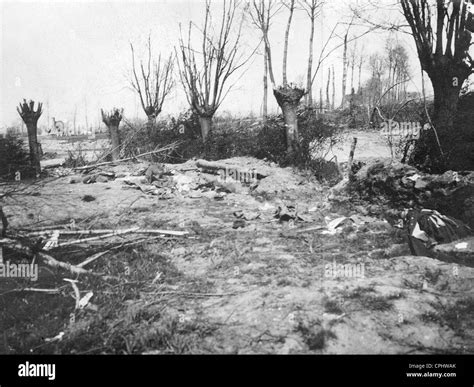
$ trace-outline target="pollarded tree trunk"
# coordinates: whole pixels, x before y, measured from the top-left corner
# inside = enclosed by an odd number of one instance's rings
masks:
[[[108,126],[108,128],[110,132],[111,141],[112,145],[112,160],[119,160],[120,158],[120,142],[119,129],[118,125],[111,124],[113,125]]]
[[[25,99],[24,102],[20,104],[17,110],[21,117],[27,128],[28,137],[30,154],[30,162],[32,166],[35,170],[36,176],[39,177],[41,170],[40,160],[41,156],[40,151],[40,147],[37,138],[37,123],[42,113],[42,104],[38,102],[38,107],[36,111],[34,109],[34,101],[30,100],[28,104]]]
[[[212,117],[210,116],[199,116],[199,120],[201,131],[202,138],[205,143],[208,139],[212,128]]]
[[[288,153],[295,151],[298,139],[298,130],[297,109],[300,101],[304,95],[305,91],[296,87],[284,86],[274,90],[274,95],[278,104],[282,110],[285,122],[287,146]]]
[[[154,126],[154,125],[156,122],[156,116],[152,115],[151,116],[147,116],[147,125],[150,127]]]
[[[148,136],[150,139],[153,132],[153,128],[155,127],[156,119],[156,115],[154,114],[152,114],[147,116],[147,120],[146,127],[148,134]]]
[[[34,168],[37,178],[41,171],[40,160],[41,156],[40,151],[40,146],[37,139],[37,126],[36,122],[31,124],[31,122],[26,124],[27,128],[31,163]]]
[[[114,109],[110,114],[106,113],[102,110],[101,111],[102,115],[102,119],[104,123],[107,127],[109,131],[110,136],[112,145],[112,149],[111,153],[113,162],[120,159],[120,143],[119,126],[122,119],[123,113],[123,109]]]

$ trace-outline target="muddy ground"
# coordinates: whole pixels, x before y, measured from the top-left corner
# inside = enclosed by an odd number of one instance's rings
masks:
[[[101,171],[115,174],[115,180],[84,185],[84,176],[66,169],[63,177],[49,177],[20,191],[26,183],[16,183],[17,192],[4,200],[3,207],[13,231],[74,223],[75,229],[123,229],[134,228],[188,231],[184,236],[149,235],[145,237],[127,235],[104,241],[54,248],[48,252],[58,260],[75,264],[100,251],[111,250],[87,266],[91,271],[109,276],[75,275],[63,270],[40,265],[38,281],[0,277],[0,353],[244,353],[413,354],[474,352],[474,306],[473,291],[474,269],[425,257],[411,256],[404,232],[386,221],[380,208],[365,201],[336,197],[329,187],[291,169],[248,158],[235,158],[224,162],[244,168],[253,166],[268,175],[257,184],[224,183],[216,176],[197,171],[193,161],[180,165],[167,165],[162,185],[148,185],[143,175],[148,163],[130,163],[104,167]],[[93,292],[87,307],[76,308],[72,285],[63,279],[75,279],[81,296]],[[295,219],[275,217],[275,212],[284,205],[295,207]],[[356,221],[331,230],[331,221],[342,216],[352,216]],[[19,259],[4,247],[3,260]],[[53,289],[54,293],[31,291],[24,288]],[[353,270],[338,271],[342,264]]]

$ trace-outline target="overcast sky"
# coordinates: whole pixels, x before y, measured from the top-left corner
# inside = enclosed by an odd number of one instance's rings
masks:
[[[44,113],[38,124],[46,125],[48,115],[57,119],[72,122],[75,111],[77,125],[84,125],[86,114],[90,125],[98,125],[100,108],[124,107],[127,118],[145,118],[135,94],[129,86],[131,59],[129,43],[134,42],[138,56],[143,56],[147,37],[150,32],[154,52],[168,55],[177,43],[180,22],[186,25],[191,20],[201,25],[205,0],[158,1],[58,2],[49,1],[15,2],[0,0],[1,24],[1,43],[0,128],[19,120],[15,107],[24,98],[44,102]],[[262,55],[255,55],[240,74],[235,87],[221,106],[219,113],[246,114],[252,113],[257,115],[261,112],[263,60]],[[298,11],[295,15],[290,37],[289,80],[299,83],[304,80],[308,51],[309,20],[304,12]],[[336,21],[348,21],[350,0],[344,2],[329,2],[318,21],[315,36],[315,62],[322,45]],[[284,34],[287,12],[283,12],[275,19],[270,36],[277,82],[281,82],[281,66]],[[341,99],[342,48],[335,51],[324,64],[314,88],[314,95],[318,99],[320,87],[326,88],[321,76],[327,77],[327,67],[334,65],[336,72],[336,100]],[[358,48],[368,54],[383,50],[387,33],[373,33],[358,41]],[[163,114],[173,114],[188,107],[179,81],[172,95],[165,103]],[[419,67],[411,36],[400,34],[399,38],[408,50],[414,82],[408,87],[412,90],[419,86]],[[259,42],[259,33],[246,23],[244,29],[242,50],[247,53],[251,52]],[[365,27],[354,27],[351,31],[357,36]],[[276,103],[270,93],[271,110],[276,110]],[[217,12],[220,8],[220,3],[216,0],[213,5]],[[333,46],[340,44],[341,40],[337,38],[332,41]],[[345,25],[340,25],[341,34]]]

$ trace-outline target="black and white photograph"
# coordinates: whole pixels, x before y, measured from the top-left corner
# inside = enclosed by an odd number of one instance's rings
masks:
[[[407,355],[474,355],[474,0],[212,0],[1,1],[0,6],[0,355],[250,355]],[[423,378],[447,380],[457,377],[454,363],[406,364],[405,380]],[[28,362],[18,365],[18,377],[54,380],[54,368]]]

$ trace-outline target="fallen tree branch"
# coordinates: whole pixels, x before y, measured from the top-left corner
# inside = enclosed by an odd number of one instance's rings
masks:
[[[40,251],[36,252],[29,246],[20,241],[14,239],[6,238],[0,239],[0,244],[18,252],[25,254],[32,257],[37,256],[47,265],[52,267],[61,268],[69,271],[75,274],[89,274],[98,275],[85,269],[63,262],[57,260],[51,256]]]
[[[108,238],[133,232],[134,231],[138,230],[138,226],[134,228],[114,231],[110,233],[105,234],[92,237],[88,238],[72,240],[73,241],[68,241],[60,243],[58,241],[58,245],[55,247],[62,247],[70,245],[77,244],[94,241]]]
[[[94,230],[50,230],[34,231],[27,233],[27,236],[40,236],[52,234],[56,232],[62,235],[97,235],[106,234],[99,237],[93,237],[96,238],[106,238],[112,236],[128,233],[145,234],[157,234],[179,236],[184,236],[190,233],[186,231],[171,230],[151,229],[140,229],[137,227],[129,229],[121,230],[106,229]],[[80,241],[89,241],[94,239],[87,238],[89,239],[83,239]],[[66,244],[61,244],[62,247]]]
[[[152,151],[144,153],[130,157],[113,161],[100,163],[86,166],[72,168],[75,170],[91,170],[101,166],[115,164],[121,162],[123,162],[133,160],[139,157],[141,157],[152,154],[164,152],[165,151],[174,149],[176,146],[180,144],[180,142],[175,142],[165,147]]]
[[[79,289],[76,284],[77,281],[65,278],[62,280],[69,282],[71,285],[74,291],[75,305],[75,309],[79,309],[80,296],[80,292]]]
[[[111,251],[110,249],[105,251],[97,253],[88,258],[76,266],[79,267],[83,267],[88,264],[94,261],[104,255]]]
[[[1,294],[0,295],[1,296],[8,293],[15,292],[24,292],[22,291],[29,292],[35,292],[53,294],[58,294],[60,293],[60,289],[54,288],[56,289],[52,289],[32,288],[19,288],[17,289],[13,289]]]
[[[217,293],[196,293],[190,292],[170,291],[163,291],[159,292],[151,292],[147,294],[158,295],[178,295],[194,297],[222,297],[235,295],[243,293],[242,291],[240,292]]]

